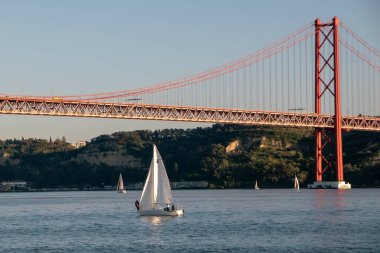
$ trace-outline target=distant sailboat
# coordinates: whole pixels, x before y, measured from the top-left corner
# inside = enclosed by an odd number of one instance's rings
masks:
[[[124,193],[125,195],[126,191],[126,190],[124,186],[123,179],[121,173],[120,173],[118,182],[116,191],[119,193]]]
[[[261,188],[258,187],[258,183],[256,179],[255,186],[255,188],[253,189],[257,190]]]
[[[295,174],[294,183],[294,189],[295,191],[299,191],[299,182],[297,177]]]
[[[139,215],[144,216],[184,216],[184,210],[175,206],[173,202],[172,194],[169,181],[162,158],[158,151],[156,146],[153,144],[153,157],[150,166],[147,178],[144,186],[140,201],[136,200],[135,205],[138,211]]]

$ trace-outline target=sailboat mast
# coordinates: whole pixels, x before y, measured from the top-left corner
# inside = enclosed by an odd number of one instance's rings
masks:
[[[153,147],[154,151],[153,152],[153,159],[154,163],[153,170],[153,203],[156,204],[157,204],[157,200],[158,186],[158,170],[157,149],[155,144]]]

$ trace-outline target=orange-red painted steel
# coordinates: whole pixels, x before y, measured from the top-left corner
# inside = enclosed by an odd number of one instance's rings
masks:
[[[114,103],[79,101],[59,99],[37,99],[21,97],[11,97],[0,97],[0,114],[38,115],[53,116],[86,117],[128,119],[155,120],[198,122],[236,124],[259,125],[268,125],[302,127],[311,127],[325,129],[334,129],[334,115],[329,115],[310,113],[297,113],[245,110],[222,108],[194,107],[143,104],[125,103]],[[342,117],[342,128],[349,130],[357,130],[380,131],[380,118],[360,117]]]
[[[321,114],[321,98],[320,93],[321,95],[320,76],[320,55],[319,57],[320,51],[320,26],[321,22],[318,18],[315,22],[315,79],[315,114]],[[316,181],[318,182],[322,181],[322,157],[323,159],[322,152],[322,128],[316,128],[315,131],[315,173]]]
[[[334,17],[333,21],[334,51],[334,73],[335,83],[334,87],[335,117],[335,143],[336,161],[336,165],[337,181],[344,181],[343,174],[343,154],[342,139],[341,116],[341,108],[340,85],[340,73],[339,52],[339,48],[338,29],[339,21],[337,17]]]
[[[321,114],[321,100],[326,91],[328,91],[334,96],[334,130],[331,132],[321,128],[316,128],[315,133],[315,148],[316,170],[316,181],[319,182],[323,180],[323,174],[327,169],[335,166],[336,178],[337,181],[344,181],[343,170],[342,129],[341,102],[340,94],[339,59],[339,44],[338,29],[339,21],[337,17],[334,17],[331,23],[322,24],[318,18],[315,22],[315,56],[315,114]],[[326,155],[324,155],[323,149],[326,143],[332,143],[334,146],[335,153],[333,158],[328,159]],[[323,79],[330,77],[326,72],[325,66],[328,66],[333,72],[333,78],[330,80]],[[322,46],[326,47],[330,45],[332,48],[331,53],[326,54],[325,56],[324,51],[330,52],[330,50],[322,50]],[[328,27],[327,32],[322,32],[322,27]],[[325,87],[321,93],[321,82]],[[321,68],[321,60],[325,61]],[[333,39],[331,41],[330,36],[332,32]],[[333,90],[330,86],[333,85]],[[324,162],[325,167],[322,166]],[[325,43],[327,41],[330,43]]]

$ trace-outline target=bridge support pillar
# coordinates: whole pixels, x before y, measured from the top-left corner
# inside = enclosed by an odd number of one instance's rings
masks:
[[[315,131],[315,168],[316,172],[315,176],[316,182],[307,186],[310,188],[326,188],[347,189],[352,188],[350,184],[344,182],[343,171],[343,158],[341,118],[340,99],[339,57],[339,51],[338,28],[339,22],[337,17],[334,17],[332,22],[328,23],[321,23],[318,18],[315,22],[315,113],[318,114],[332,113],[325,110],[322,112],[322,100],[327,101],[329,98],[334,100],[334,130],[332,131],[318,127]],[[329,176],[335,176],[337,181],[324,181]],[[324,175],[326,171],[332,175]],[[335,167],[335,171],[331,170]]]

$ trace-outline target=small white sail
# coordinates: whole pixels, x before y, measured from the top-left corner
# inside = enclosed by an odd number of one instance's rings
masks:
[[[140,200],[138,203],[138,208],[140,215],[157,215],[174,216],[183,215],[183,209],[173,209],[174,206],[173,201],[170,184],[166,171],[162,158],[155,145],[153,145],[153,158],[151,162],[148,174],[143,190]]]
[[[297,176],[295,174],[294,183],[294,189],[295,191],[299,191],[299,184]]]
[[[260,189],[258,186],[258,184],[257,179],[255,183],[255,188],[256,190]]]
[[[120,193],[126,193],[126,190],[124,186],[123,179],[121,173],[120,173],[118,182],[116,191]]]

